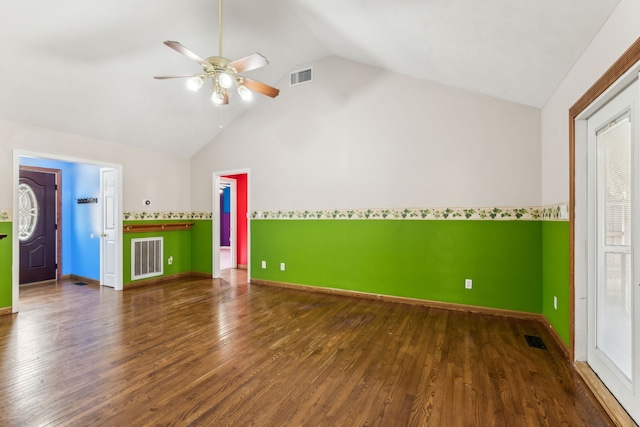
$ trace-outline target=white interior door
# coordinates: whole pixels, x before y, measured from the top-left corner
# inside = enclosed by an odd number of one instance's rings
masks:
[[[640,248],[640,142],[638,136],[638,110],[639,86],[637,78],[634,82],[588,119],[588,301],[588,341],[587,358],[589,365],[635,420],[640,421],[640,345],[640,252],[636,249]]]
[[[118,246],[120,243],[118,225],[118,192],[119,188],[118,179],[118,170],[110,168],[101,168],[101,192],[102,214],[101,250],[100,273],[100,284],[118,289],[122,289],[122,284],[118,273],[119,271]]]

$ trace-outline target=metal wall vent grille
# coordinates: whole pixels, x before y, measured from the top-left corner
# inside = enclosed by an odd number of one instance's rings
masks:
[[[293,86],[312,81],[312,67],[307,69],[301,70],[290,73],[290,86]]]
[[[543,349],[547,349],[547,348],[542,339],[538,336],[524,335],[526,341],[529,347]]]
[[[131,239],[132,246],[131,250],[132,256],[131,280],[135,280],[163,275],[163,237],[153,237],[155,238]]]

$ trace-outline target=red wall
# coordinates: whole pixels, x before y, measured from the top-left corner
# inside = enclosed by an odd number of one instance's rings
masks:
[[[236,220],[237,234],[237,263],[246,266],[248,265],[248,221],[247,217],[248,211],[248,201],[247,174],[227,175],[225,178],[231,178],[236,180],[237,184],[236,188],[237,198],[237,216]]]

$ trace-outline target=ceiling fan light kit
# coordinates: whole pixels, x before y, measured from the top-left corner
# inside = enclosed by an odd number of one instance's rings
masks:
[[[244,101],[250,101],[252,98],[252,92],[244,86],[238,84],[237,89],[238,93],[243,100]]]
[[[200,76],[190,78],[187,82],[187,86],[190,90],[195,91],[197,91],[203,86],[204,82],[204,78]]]
[[[187,87],[194,91],[198,91],[208,79],[212,82],[212,90],[211,99],[216,106],[229,104],[229,89],[235,86],[238,94],[243,101],[248,101],[252,99],[252,91],[274,98],[280,93],[278,89],[240,75],[241,73],[266,66],[270,62],[258,52],[238,60],[232,61],[222,56],[222,0],[219,0],[219,55],[210,57],[205,60],[192,52],[177,41],[165,41],[164,44],[201,65],[203,69],[203,74],[166,76],[156,76],[155,79],[188,78]]]

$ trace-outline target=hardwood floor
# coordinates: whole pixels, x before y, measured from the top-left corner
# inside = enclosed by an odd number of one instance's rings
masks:
[[[613,425],[569,363],[563,360],[543,326],[535,322],[353,298],[247,284],[245,271],[229,270],[223,280],[183,279],[152,287],[141,287],[123,291],[70,284],[21,287],[21,313],[0,317],[0,424],[4,426],[141,426],[145,425],[402,426],[601,426]],[[540,336],[549,349],[529,348],[523,335]]]

